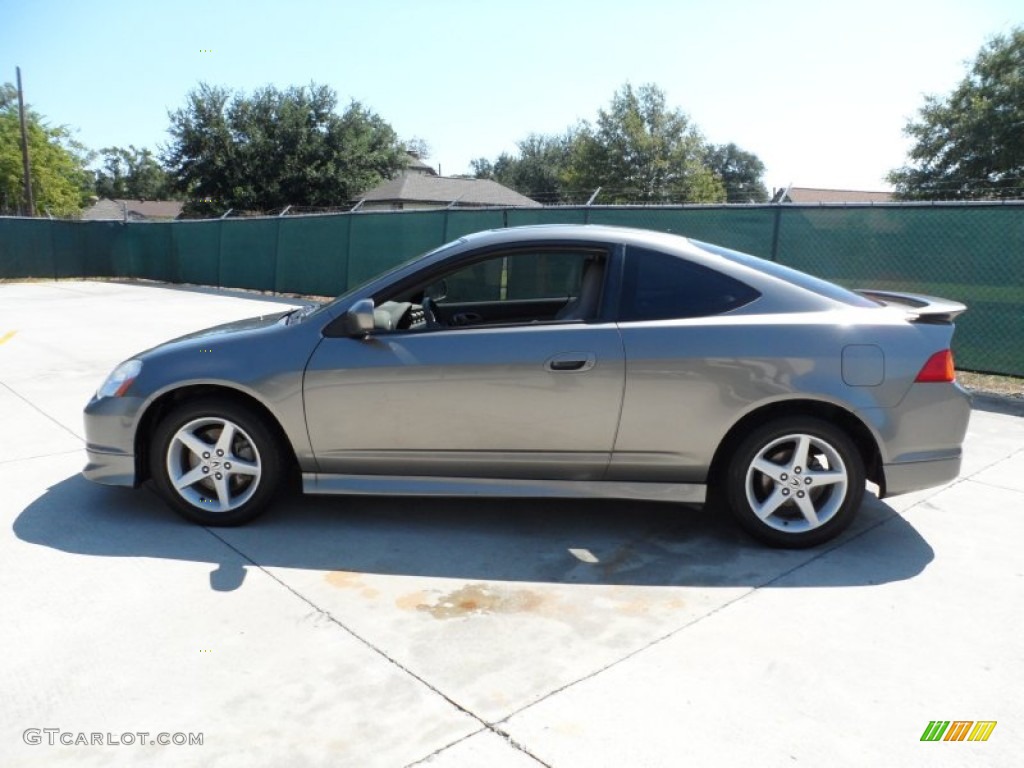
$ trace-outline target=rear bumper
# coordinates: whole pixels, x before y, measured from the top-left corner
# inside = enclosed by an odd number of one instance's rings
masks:
[[[956,384],[921,383],[913,385],[899,405],[888,409],[876,409],[864,413],[879,437],[879,448],[882,467],[881,489],[883,496],[891,496],[945,484],[955,479],[960,471],[963,445],[971,412],[969,395]]]
[[[885,497],[897,495],[940,485],[950,482],[958,476],[961,468],[961,455],[954,457],[923,461],[884,465],[883,469],[885,481],[884,492]]]

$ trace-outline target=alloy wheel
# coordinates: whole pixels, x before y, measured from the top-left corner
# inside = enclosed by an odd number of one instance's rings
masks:
[[[175,492],[190,505],[207,512],[226,513],[237,509],[246,503],[258,490],[262,473],[261,457],[254,441],[247,432],[231,420],[220,417],[204,417],[190,421],[179,428],[172,437],[167,448],[166,465],[168,479]]]
[[[850,479],[848,470],[838,450],[827,441],[817,436],[803,433],[793,433],[774,439],[758,451],[747,469],[744,487],[749,508],[763,524],[778,531],[790,534],[807,532],[821,527],[834,518],[846,500]]]

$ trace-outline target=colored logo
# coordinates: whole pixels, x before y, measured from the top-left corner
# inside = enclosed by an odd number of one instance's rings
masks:
[[[930,721],[920,740],[925,741],[987,741],[997,724],[997,721]]]

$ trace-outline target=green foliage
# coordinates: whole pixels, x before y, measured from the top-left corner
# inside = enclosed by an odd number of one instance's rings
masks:
[[[280,90],[270,86],[258,90],[250,96],[202,83],[187,95],[185,107],[170,113],[172,140],[163,158],[175,189],[189,199],[188,211],[194,214],[213,214],[232,208],[243,210],[270,210],[288,205],[327,207],[345,205],[359,194],[395,174],[405,163],[405,153],[393,129],[381,118],[354,101],[340,114],[336,113],[337,97],[331,88],[314,84]]]
[[[615,93],[608,108],[599,110],[596,123],[583,122],[558,137],[532,134],[518,144],[518,155],[504,153],[492,162],[484,157],[471,162],[475,177],[491,178],[543,203],[584,202],[600,187],[598,203],[689,203],[766,200],[768,196],[761,179],[765,167],[756,157],[732,145],[712,148],[683,111],[668,108],[664,93],[656,85],[648,84],[635,88],[627,84]]]
[[[600,202],[612,203],[721,202],[726,198],[722,183],[705,164],[706,148],[703,138],[684,113],[666,106],[664,93],[655,85],[647,84],[635,89],[628,84],[615,94],[608,110],[599,110],[596,126],[585,125],[574,143],[566,180],[569,187],[581,194],[601,186]]]
[[[157,200],[169,199],[173,197],[169,177],[150,150],[146,148],[138,150],[131,144],[127,149],[119,147],[102,148],[103,168],[96,172],[95,192],[98,197],[113,199],[134,199]]]
[[[520,153],[516,157],[503,152],[493,164],[484,158],[470,161],[475,178],[488,178],[525,194],[539,202],[553,204],[563,201],[570,193],[565,183],[576,137],[574,132],[570,131],[561,136],[546,136],[538,134],[531,134],[516,144]]]
[[[70,217],[78,215],[91,193],[92,176],[86,169],[89,154],[82,145],[72,139],[69,131],[65,126],[53,127],[46,125],[41,116],[26,107],[26,123],[35,209],[33,215],[52,215],[58,217]],[[16,87],[8,83],[0,87],[0,213],[7,215],[25,214],[21,141]]]
[[[948,97],[928,96],[916,119],[906,125],[904,133],[915,141],[906,165],[890,172],[887,179],[896,187],[896,197],[905,200],[960,200],[1014,198],[1024,197],[1024,28],[1017,27],[1008,34],[994,37],[980,50],[967,75]]]
[[[763,203],[769,201],[769,194],[762,180],[765,169],[764,165],[756,155],[741,149],[733,143],[723,145],[711,146],[707,154],[707,164],[711,171],[721,179],[726,191],[726,202],[731,203]]]
[[[406,152],[416,157],[421,160],[425,160],[431,156],[431,149],[429,143],[421,137],[415,136],[403,142]]]

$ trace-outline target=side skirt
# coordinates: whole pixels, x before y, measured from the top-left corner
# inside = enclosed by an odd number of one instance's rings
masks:
[[[702,504],[705,500],[706,486],[702,484],[660,483],[641,483],[597,481],[528,480],[472,478],[302,473],[303,492],[310,494],[387,495],[396,496],[468,496],[546,498],[553,497],[576,498],[613,498]]]

